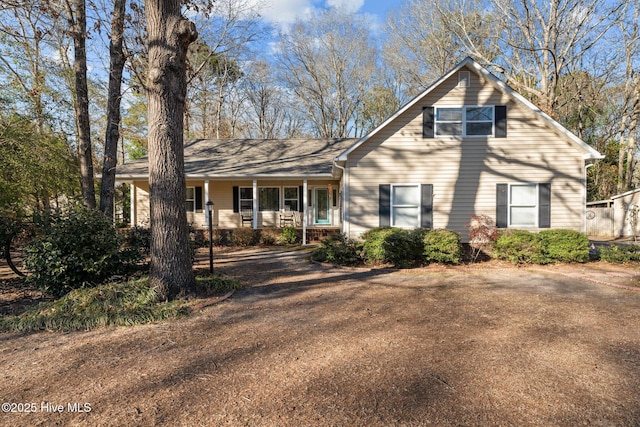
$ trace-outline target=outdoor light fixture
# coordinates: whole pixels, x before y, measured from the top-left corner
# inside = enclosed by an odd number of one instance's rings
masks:
[[[209,199],[206,204],[206,208],[208,216],[208,220],[209,242],[209,269],[211,274],[213,274],[213,244],[212,237],[213,217],[214,203]]]

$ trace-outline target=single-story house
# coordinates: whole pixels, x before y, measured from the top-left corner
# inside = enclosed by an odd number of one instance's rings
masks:
[[[499,227],[538,230],[546,228],[585,230],[586,162],[604,157],[472,59],[468,57],[367,135],[357,139],[227,140],[196,140],[185,144],[185,169],[187,181],[186,207],[190,223],[205,226],[207,219],[203,208],[208,200],[214,201],[215,223],[220,228],[240,227],[246,223],[256,228],[279,226],[282,210],[297,211],[295,225],[304,229],[335,228],[355,239],[369,229],[379,226],[446,228],[460,233],[464,241],[468,238],[466,225],[474,213],[492,216]],[[141,224],[149,219],[147,159],[143,159],[118,167],[117,179],[132,184],[131,224]],[[242,216],[245,209],[252,216],[248,221]]]

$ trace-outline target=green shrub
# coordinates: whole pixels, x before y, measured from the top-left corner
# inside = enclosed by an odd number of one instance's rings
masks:
[[[494,246],[494,256],[500,259],[507,260],[515,264],[522,263],[537,263],[543,258],[541,240],[538,234],[523,230],[506,230],[499,235]]]
[[[259,239],[259,233],[251,228],[241,227],[233,230],[230,236],[229,240],[232,245],[245,247],[253,245],[257,243]]]
[[[120,239],[113,224],[98,211],[85,208],[79,208],[65,215],[53,214],[41,228],[41,234],[27,245],[26,252],[25,267],[30,273],[26,280],[48,294],[58,297],[76,288],[95,286],[111,275],[121,274],[141,259],[138,250],[120,251]]]
[[[572,230],[554,229],[540,231],[539,236],[542,247],[542,259],[540,263],[569,262],[576,262],[583,263],[589,261],[589,252],[590,244],[587,236],[583,233]]]
[[[601,261],[604,261],[614,263],[640,262],[640,247],[636,245],[630,245],[612,244],[608,246],[601,246],[599,252]]]
[[[287,226],[287,227],[282,228],[281,233],[279,239],[278,239],[281,244],[294,244],[298,241],[298,237],[297,230],[295,227],[291,226]]]
[[[311,256],[312,260],[320,262],[327,262],[339,265],[356,265],[361,263],[360,250],[358,243],[348,238],[343,234],[341,234],[326,239],[320,242],[320,247],[313,251]]]
[[[364,258],[367,263],[390,263],[399,268],[406,268],[418,261],[416,257],[416,251],[415,235],[406,230],[389,227],[381,227],[368,231],[363,234],[364,242],[363,246]]]
[[[425,262],[433,262],[455,264],[460,264],[462,257],[462,247],[460,237],[458,234],[452,231],[443,229],[437,229],[426,233],[423,238],[423,253]]]
[[[151,239],[151,233],[150,228],[136,226],[129,229],[124,232],[124,243],[125,247],[135,248],[145,255],[149,255],[150,251]]]

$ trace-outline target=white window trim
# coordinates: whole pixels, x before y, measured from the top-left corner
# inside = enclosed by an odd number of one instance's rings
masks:
[[[185,203],[185,209],[187,213],[196,213],[196,196],[197,198],[196,191],[196,187],[194,186],[187,186],[186,189],[187,189],[186,193],[188,193],[188,190],[191,189],[193,190],[193,198],[186,198]],[[193,202],[193,210],[188,210],[186,207],[187,202]]]
[[[419,228],[422,220],[421,215],[422,215],[421,202],[422,204],[421,195],[421,183],[396,183],[390,185],[390,225],[394,227],[406,229],[410,229]],[[418,199],[417,205],[412,204],[410,205],[398,205],[394,204],[394,188],[397,187],[417,187],[419,200]],[[395,225],[395,212],[394,212],[396,208],[405,208],[408,207],[417,207],[418,212],[417,219],[417,224],[415,227],[409,226],[403,226]]]
[[[440,106],[434,106],[434,113],[433,117],[434,125],[434,136],[437,138],[480,138],[495,137],[495,105],[450,105],[452,106],[445,105]],[[486,135],[467,135],[467,127],[466,110],[471,108],[491,108],[492,110],[491,133]],[[460,135],[438,135],[438,109],[462,109],[462,129],[463,133]],[[471,123],[485,123],[489,121],[468,121]],[[456,123],[458,122],[440,121],[442,123]]]
[[[539,228],[539,209],[540,205],[539,194],[539,182],[516,182],[514,183],[508,183],[508,191],[507,220],[508,228]],[[512,186],[535,186],[535,205],[516,205],[512,204],[511,197],[511,192]],[[534,207],[535,211],[535,222],[533,225],[523,224],[512,224],[511,211],[511,207]]]
[[[251,206],[252,206],[251,210],[253,210],[253,193],[251,199],[244,198],[244,199],[240,196],[242,196],[242,190],[245,189],[251,189],[253,192],[253,187],[247,186],[242,186],[237,190],[239,191],[238,198],[239,205],[238,207],[241,212],[243,210],[242,205],[243,201],[247,202],[247,201],[251,202]]]

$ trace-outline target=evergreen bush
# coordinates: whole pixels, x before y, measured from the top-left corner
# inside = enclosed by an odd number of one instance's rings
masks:
[[[314,261],[323,262],[327,262],[338,265],[356,265],[361,263],[362,259],[360,255],[360,245],[356,242],[348,238],[343,234],[339,234],[339,235],[328,238],[320,242],[320,247],[313,251],[311,257]]]
[[[462,257],[462,248],[460,236],[456,233],[452,231],[443,229],[436,229],[425,234],[423,238],[423,253],[425,262],[433,262],[453,264],[460,264]]]
[[[634,245],[612,244],[608,246],[601,246],[599,252],[601,260],[606,262],[617,263],[640,262],[640,246]]]
[[[120,250],[121,241],[113,224],[98,211],[86,208],[78,208],[66,214],[54,213],[41,224],[41,233],[29,243],[26,249],[27,254],[24,265],[30,273],[26,280],[48,294],[59,297],[74,289],[95,286],[110,276],[124,273],[130,267],[140,261],[141,257],[138,250]]]
[[[515,264],[522,263],[538,263],[542,258],[542,245],[538,234],[523,230],[507,230],[499,234],[494,246],[494,256],[499,259],[507,260]]]
[[[295,244],[298,240],[298,234],[297,229],[293,226],[289,226],[282,228],[281,233],[278,241],[282,244]]]
[[[583,233],[574,230],[558,229],[551,229],[540,231],[539,236],[542,247],[542,258],[540,263],[572,262],[583,263],[589,261],[589,253],[590,243],[588,237]]]

